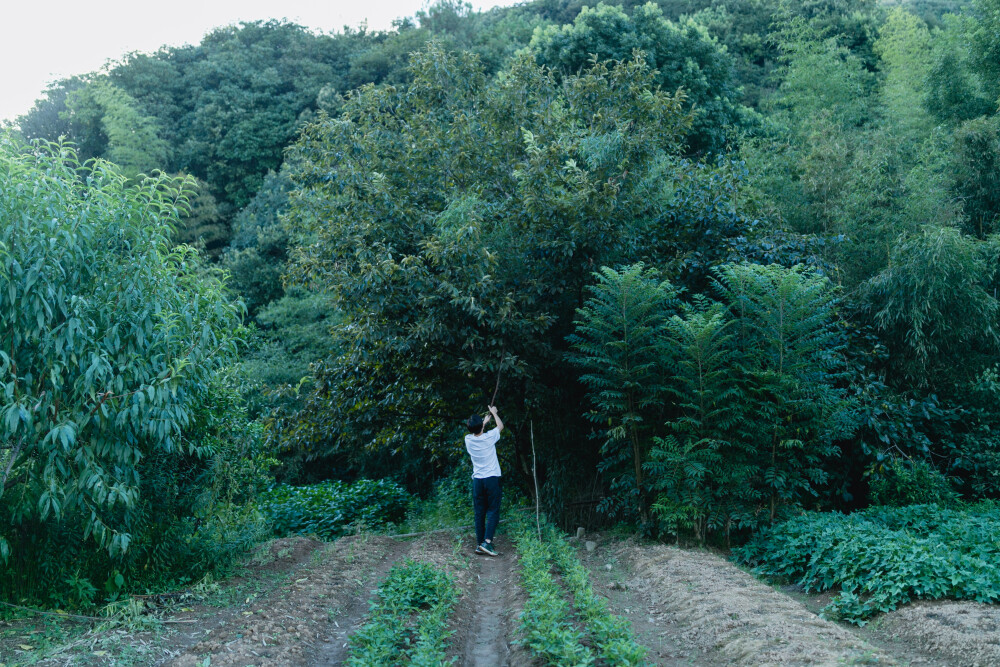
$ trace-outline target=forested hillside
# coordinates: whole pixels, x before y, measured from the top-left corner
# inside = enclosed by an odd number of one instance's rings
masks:
[[[826,528],[827,512],[868,509],[872,531],[926,525],[928,515],[890,508],[937,503],[957,527],[973,515],[997,535],[992,502],[1000,493],[1000,1],[883,3],[861,0],[684,0],[587,6],[576,0],[542,0],[479,13],[454,0],[441,0],[384,32],[362,28],[323,33],[279,21],[215,29],[198,44],[127,56],[102,70],[54,83],[34,107],[0,134],[0,508],[0,599],[52,606],[86,607],[198,579],[277,530],[336,537],[355,521],[375,526],[399,520],[408,499],[455,487],[470,474],[461,441],[465,419],[495,398],[509,427],[499,452],[507,486],[527,498],[536,499],[556,524],[624,525],[646,537],[742,547],[738,557],[772,575],[792,576],[793,536],[858,528]],[[837,603],[841,617],[857,621],[910,598],[869,589]],[[289,487],[320,483],[323,501],[343,509],[333,526],[282,513],[316,511]],[[941,594],[992,602],[1000,589],[982,588]]]

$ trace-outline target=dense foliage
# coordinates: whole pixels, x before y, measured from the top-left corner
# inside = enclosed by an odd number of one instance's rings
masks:
[[[453,0],[442,0],[387,30],[322,34],[282,22],[250,23],[213,30],[200,44],[130,55],[96,73],[57,82],[0,142],[0,554],[16,566],[5,575],[18,598],[71,578],[76,602],[94,600],[103,581],[110,596],[152,568],[189,579],[267,530],[255,507],[273,507],[279,530],[337,535],[351,523],[398,519],[330,509],[346,491],[331,484],[311,499],[267,479],[271,467],[282,482],[391,478],[421,494],[460,467],[462,422],[496,396],[508,426],[498,450],[506,483],[535,493],[531,461],[537,462],[541,499],[555,518],[593,509],[590,519],[635,521],[648,532],[722,541],[743,538],[804,511],[996,497],[1000,482],[1000,254],[999,0],[911,2],[891,7],[869,0],[665,0],[584,7],[582,0],[539,0],[481,13]],[[240,298],[252,321],[242,329]]]
[[[800,265],[788,270],[775,265],[725,265],[715,269],[718,303],[701,294],[682,308],[676,307],[676,289],[639,264],[619,272],[605,268],[577,316],[571,360],[584,371],[581,381],[588,386],[593,411],[587,416],[606,433],[601,469],[612,472],[624,459],[632,462],[624,479],[612,478],[611,488],[619,498],[633,496],[641,509],[649,486],[660,492],[653,510],[675,533],[679,526],[692,528],[700,539],[711,531],[753,528],[811,502],[830,481],[827,465],[839,452],[836,442],[850,436],[855,426],[855,408],[840,383],[846,371],[844,323],[836,317],[837,296],[829,280]],[[644,485],[641,470],[646,469],[648,480]]]
[[[390,480],[359,480],[349,484],[337,480],[306,486],[278,485],[260,494],[257,501],[258,508],[271,525],[274,532],[278,537],[298,534],[313,535],[326,539],[332,539],[349,531],[363,528],[376,529],[399,521],[404,517],[410,498],[406,490]]]
[[[754,566],[757,573],[798,584],[813,593],[836,589],[841,591],[825,610],[831,616],[863,625],[872,614],[889,611],[910,600],[947,598],[992,602],[1000,601],[1000,577],[997,573],[1000,514],[994,503],[990,502],[952,510],[936,505],[917,505],[899,508],[874,508],[850,515],[835,513],[810,513],[767,529],[735,552],[740,562]]]
[[[329,290],[345,323],[333,330],[346,352],[328,362],[305,414],[297,415],[291,446],[312,448],[333,446],[345,451],[428,452],[433,460],[454,451],[455,415],[474,410],[486,399],[490,377],[502,372],[508,404],[523,411],[561,400],[565,373],[557,368],[565,321],[588,274],[580,269],[630,254],[660,213],[654,204],[671,196],[645,175],[675,152],[687,120],[679,97],[649,90],[652,73],[643,59],[596,67],[558,82],[526,54],[500,76],[491,80],[472,56],[454,56],[432,47],[413,56],[409,88],[365,88],[346,102],[343,118],[323,119],[307,128],[292,152],[295,189],[287,218],[300,235],[290,275],[314,287]],[[513,442],[522,457],[526,432]],[[418,461],[411,454],[400,461],[404,467]],[[526,386],[551,387],[525,394]]]
[[[934,504],[947,507],[956,505],[959,497],[947,477],[924,460],[906,460],[901,457],[896,457],[873,468],[870,483],[871,500],[874,505],[881,505],[901,507],[919,504]]]
[[[651,2],[637,8],[629,16],[619,7],[598,3],[594,9],[584,7],[569,26],[550,25],[535,31],[529,47],[536,55],[538,62],[565,74],[577,73],[594,61],[627,60],[637,51],[644,52],[649,63],[658,72],[657,83],[666,91],[685,90],[685,103],[693,110],[694,120],[687,138],[691,151],[719,151],[725,147],[727,136],[740,122],[740,111],[735,103],[736,93],[732,78],[732,61],[703,25],[690,19],[675,23],[665,18],[661,9]]]
[[[257,472],[266,466],[259,453],[260,431],[244,420],[221,371],[236,351],[240,312],[223,297],[220,280],[202,266],[193,250],[170,244],[171,226],[185,202],[185,183],[165,177],[149,178],[132,185],[111,163],[98,162],[82,166],[67,146],[38,144],[30,150],[2,137],[0,145],[0,321],[0,453],[0,556],[8,565],[3,575],[19,594],[44,595],[47,589],[34,583],[67,575],[61,568],[74,568],[78,581],[93,577],[99,585],[114,570],[136,574],[149,565],[170,566],[181,551],[173,540],[225,540],[232,503],[251,492]],[[247,514],[234,534],[253,535],[259,522]],[[196,572],[208,559],[185,554],[183,569]]]

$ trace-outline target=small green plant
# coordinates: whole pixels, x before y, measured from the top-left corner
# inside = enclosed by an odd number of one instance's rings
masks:
[[[408,561],[404,565],[394,567],[372,601],[369,621],[350,638],[350,654],[345,664],[351,667],[408,664],[426,667],[451,664],[446,658],[447,638],[451,635],[447,630],[448,618],[458,598],[458,588],[450,575],[426,563]]]
[[[563,592],[551,575],[552,561],[548,545],[538,539],[532,526],[525,520],[518,519],[512,532],[519,548],[521,577],[529,597],[520,619],[521,641],[549,665],[576,666],[593,664],[595,657],[591,649],[582,644],[583,634],[572,624],[573,614],[564,598]]]
[[[850,515],[835,513],[808,513],[758,533],[749,543],[734,550],[736,561],[755,567],[755,573],[778,580],[798,583],[811,593],[837,589],[841,591],[824,611],[826,616],[862,625],[875,613],[890,611],[912,600],[949,598],[989,603],[1000,601],[1000,510],[995,503],[986,502],[953,510],[936,505],[919,505],[899,508],[875,507]]]
[[[340,481],[330,481],[308,486],[279,485],[261,494],[258,500],[259,511],[271,522],[275,535],[310,534],[326,539],[333,539],[346,533],[353,526],[361,525],[377,529],[402,520],[410,500],[409,494],[396,481],[384,480],[359,480],[351,484]]]
[[[615,667],[635,667],[646,664],[644,657],[647,650],[635,642],[628,622],[610,613],[606,601],[594,593],[586,568],[579,562],[570,546],[564,541],[553,527],[547,526],[545,536],[554,561],[561,573],[563,582],[573,596],[575,608],[584,622],[598,649],[598,657],[602,662]]]
[[[471,465],[466,458],[450,475],[435,482],[432,492],[424,499],[414,498],[408,511],[405,523],[400,532],[416,532],[463,525],[469,523],[470,518],[471,478]]]

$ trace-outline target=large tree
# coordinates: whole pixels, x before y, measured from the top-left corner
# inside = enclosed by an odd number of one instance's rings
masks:
[[[733,100],[737,95],[731,58],[717,42],[702,26],[688,19],[676,23],[665,18],[659,7],[652,3],[637,7],[630,16],[622,8],[599,3],[594,10],[584,7],[571,24],[536,29],[530,45],[539,63],[546,65],[563,74],[579,72],[595,60],[627,60],[638,49],[644,53],[650,66],[658,71],[657,81],[667,92],[683,89],[687,105],[691,108],[695,119],[687,140],[694,151],[718,151],[724,148],[729,134],[740,121],[740,110]]]
[[[350,97],[341,118],[325,118],[307,127],[292,151],[294,189],[287,220],[299,233],[292,256],[292,278],[331,291],[346,320],[337,331],[349,352],[327,365],[310,418],[294,421],[300,445],[324,452],[376,450],[396,453],[400,464],[418,464],[427,455],[441,455],[461,415],[484,407],[500,374],[502,403],[552,426],[567,418],[558,404],[575,385],[560,360],[569,324],[592,270],[625,257],[655,252],[650,242],[673,195],[670,173],[689,121],[681,97],[657,89],[654,73],[643,59],[597,65],[559,81],[526,54],[494,78],[487,77],[473,55],[451,55],[434,45],[411,57],[412,82],[406,90],[369,87]],[[575,438],[573,431],[551,430],[544,438],[549,443]]]

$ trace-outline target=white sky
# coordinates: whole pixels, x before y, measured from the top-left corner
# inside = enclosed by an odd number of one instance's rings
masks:
[[[0,123],[28,111],[50,81],[99,69],[107,60],[115,60],[132,51],[154,51],[163,45],[177,46],[197,43],[213,28],[242,21],[285,18],[323,33],[338,31],[344,26],[358,27],[364,21],[372,29],[388,28],[395,18],[410,16],[427,4],[422,0],[170,0],[163,2],[137,0],[8,0],[0,3]],[[515,4],[516,0],[470,0],[475,9]]]

